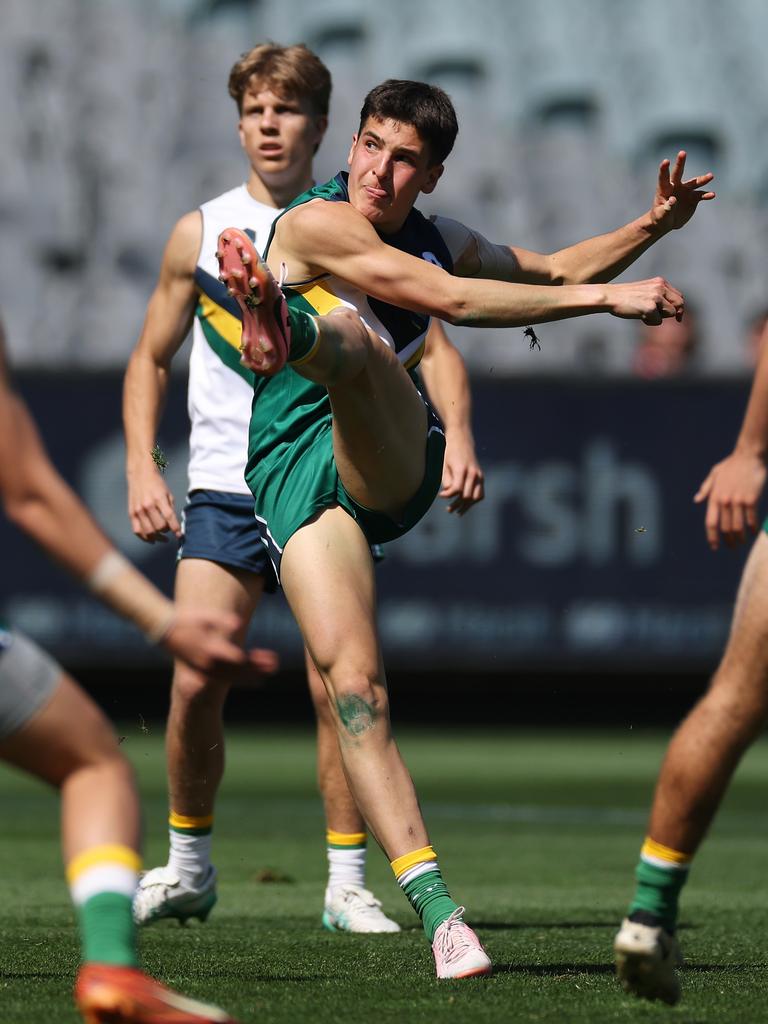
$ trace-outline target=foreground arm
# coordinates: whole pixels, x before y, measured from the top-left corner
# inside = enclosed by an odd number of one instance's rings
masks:
[[[764,331],[760,358],[757,366],[743,423],[733,453],[712,468],[694,498],[697,503],[706,502],[705,526],[707,539],[712,550],[718,549],[720,532],[729,546],[745,541],[748,531],[756,533],[758,528],[757,505],[766,480],[766,462],[768,458],[768,343],[768,325]]]
[[[182,218],[173,230],[166,248],[157,285],[149,302],[142,333],[129,361],[124,381],[123,416],[126,444],[126,464],[128,488],[128,511],[134,533],[146,542],[166,541],[168,531],[180,537],[180,528],[174,505],[174,498],[151,455],[156,439],[156,432],[164,405],[172,359],[189,331],[197,299],[194,274],[202,236],[201,218],[197,211]]]
[[[228,639],[239,625],[237,616],[216,612],[174,609],[173,603],[117,552],[78,498],[52,465],[29,413],[21,399],[10,390],[4,370],[0,364],[0,494],[8,517],[74,576],[88,584],[109,607],[139,627],[151,642],[156,642],[201,671],[232,677],[233,671],[253,676],[254,671],[272,671],[275,663],[271,652],[255,651],[248,654]]]
[[[471,393],[465,363],[458,349],[452,344],[440,322],[432,319],[427,336],[425,353],[420,364],[425,385],[445,427],[446,445],[442,484],[440,496],[451,500],[447,507],[448,512],[456,512],[461,516],[484,497],[483,473],[477,461],[471,423]]]
[[[288,280],[302,280],[327,271],[355,285],[367,294],[412,311],[430,314],[456,325],[515,327],[606,311],[623,318],[643,319],[648,323],[659,323],[664,316],[682,316],[683,302],[681,294],[662,278],[623,284],[585,284],[554,287],[456,276],[426,261],[407,254],[383,243],[369,222],[347,203],[312,202],[291,211],[280,220],[269,258],[275,272],[281,260],[288,264]]]

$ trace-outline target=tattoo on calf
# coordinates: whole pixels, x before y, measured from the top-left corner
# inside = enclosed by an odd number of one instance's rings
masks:
[[[336,706],[339,717],[346,731],[353,736],[358,736],[374,727],[376,723],[377,713],[373,707],[357,695],[351,695],[337,699]]]

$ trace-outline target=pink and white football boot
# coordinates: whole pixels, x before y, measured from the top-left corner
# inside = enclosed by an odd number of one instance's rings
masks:
[[[272,376],[281,370],[288,359],[291,333],[287,304],[280,286],[260,256],[248,235],[236,228],[227,228],[219,235],[216,254],[220,269],[219,279],[227,288],[228,294],[237,302],[242,314],[241,363],[260,376]]]
[[[432,945],[438,979],[456,979],[490,975],[492,968],[491,962],[474,931],[461,919],[465,908],[459,907],[452,915],[437,928]]]

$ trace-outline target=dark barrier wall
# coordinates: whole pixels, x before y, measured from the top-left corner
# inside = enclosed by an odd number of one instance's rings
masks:
[[[711,464],[731,450],[746,400],[747,384],[641,384],[633,382],[587,385],[545,380],[474,380],[476,438],[487,481],[487,500],[460,520],[437,505],[418,528],[390,548],[380,572],[380,624],[390,665],[400,668],[491,671],[515,668],[630,669],[642,667],[707,669],[723,646],[744,553],[724,550],[712,555],[704,543],[702,510],[691,499]],[[167,591],[172,585],[174,545],[147,546],[132,537],[127,523],[118,377],[40,377],[19,380],[56,462],[122,549]],[[72,665],[151,663],[156,656],[134,632],[71,583],[3,520],[0,524],[0,612]],[[187,429],[183,381],[173,385],[160,441],[169,460],[168,480],[178,499],[184,494]],[[252,635],[281,651],[285,666],[299,666],[301,655],[297,633],[281,596],[264,600]]]

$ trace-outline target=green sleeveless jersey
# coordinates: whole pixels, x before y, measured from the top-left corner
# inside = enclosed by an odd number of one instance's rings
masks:
[[[331,411],[326,389],[302,377],[289,364],[272,378],[256,378],[249,435],[249,456],[245,477],[249,483],[261,464],[273,451],[293,442],[302,432]],[[406,369],[413,370],[422,357],[430,319],[429,315],[413,313],[369,296],[338,278],[326,273],[309,281],[286,284],[284,291],[288,304],[316,315],[323,315],[340,306],[353,307],[370,328],[390,347],[394,349]],[[451,272],[453,268],[451,256],[439,232],[429,220],[413,208],[398,234],[380,236],[389,245],[434,263]],[[347,173],[341,172],[332,179],[303,193],[276,218],[263,255],[267,258],[277,223],[290,210],[315,198],[331,202],[348,202]]]
[[[289,364],[271,378],[256,378],[249,433],[249,456],[244,476],[254,496],[256,518],[274,563],[278,564],[282,545],[293,532],[317,512],[339,502],[356,518],[360,518],[340,494],[338,477],[332,459],[330,402],[326,388],[304,378]],[[283,289],[288,305],[314,315],[324,315],[341,306],[355,309],[370,329],[394,351],[411,376],[417,388],[421,388],[415,370],[423,354],[430,316],[405,310],[368,295],[347,282],[327,273],[309,280],[287,283]],[[451,255],[437,228],[414,208],[397,234],[380,236],[386,244],[452,271]],[[276,218],[263,255],[266,260],[279,219],[297,206],[318,199],[330,202],[349,202],[346,173],[340,172],[333,179],[302,194]],[[365,530],[370,543],[380,543],[399,535],[404,529],[386,536],[385,528],[378,534]],[[442,427],[432,411],[433,428],[442,435]]]

